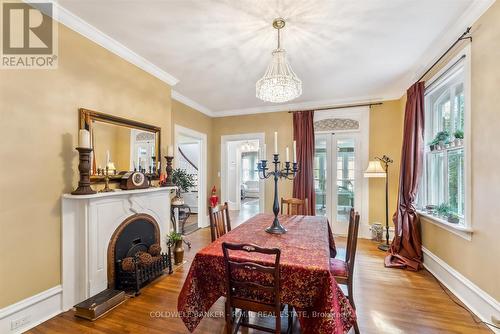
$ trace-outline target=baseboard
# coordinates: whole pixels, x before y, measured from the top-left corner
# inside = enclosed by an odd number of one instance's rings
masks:
[[[13,334],[22,333],[57,315],[62,312],[62,286],[58,285],[33,296],[29,297],[14,304],[8,306],[0,310],[0,333]],[[14,329],[12,326],[15,321],[25,322],[20,326]]]
[[[450,266],[440,258],[424,247],[422,246],[424,258],[424,267],[432,274],[472,311],[480,320],[487,322],[492,323],[492,315],[500,319],[500,303],[472,282]],[[492,327],[489,328],[495,333],[500,334],[500,330]]]

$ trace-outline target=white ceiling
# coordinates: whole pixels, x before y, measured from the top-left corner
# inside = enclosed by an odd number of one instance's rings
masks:
[[[60,0],[62,6],[94,27],[179,80],[175,88],[174,98],[187,102],[214,116],[288,109],[295,107],[308,107],[353,102],[399,98],[425,66],[462,33],[471,14],[492,0],[310,0],[306,1],[236,0],[158,0],[141,1],[95,0],[90,1]],[[262,75],[270,60],[271,51],[276,47],[276,32],[271,26],[272,19],[280,15],[287,20],[282,41],[292,67],[303,83],[303,95],[285,106],[262,102],[255,97],[255,83]]]

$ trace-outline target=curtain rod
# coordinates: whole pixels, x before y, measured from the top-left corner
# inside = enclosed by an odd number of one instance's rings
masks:
[[[381,105],[384,103],[382,102],[373,102],[375,103],[370,103],[356,104],[346,105],[334,106],[317,108],[309,109],[310,110],[318,111],[323,110],[339,109],[350,108],[368,106],[370,107],[376,105]],[[303,111],[305,110],[297,110],[295,111],[288,111],[288,113],[293,113]]]
[[[425,87],[426,91],[425,95],[430,91],[430,87],[433,87],[436,82],[439,82],[440,79],[444,77],[449,73],[454,70],[455,67],[463,61],[466,57],[466,55],[463,55],[458,59],[442,73]]]
[[[471,27],[468,27],[465,31],[448,49],[430,66],[422,75],[417,81],[418,82],[422,80],[442,59],[457,45],[460,41],[468,39],[472,42],[472,36],[466,36],[470,33]]]

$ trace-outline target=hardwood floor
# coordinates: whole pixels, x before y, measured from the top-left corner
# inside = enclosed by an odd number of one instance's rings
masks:
[[[354,294],[361,333],[381,333],[385,334],[412,333],[491,333],[485,326],[474,322],[469,313],[454,303],[430,274],[424,270],[417,273],[383,268],[383,253],[377,250],[376,244],[367,240],[359,240],[355,271]],[[177,297],[189,269],[189,265],[197,250],[203,247],[210,242],[210,230],[205,228],[188,236],[194,248],[185,252],[187,263],[169,276],[163,276],[143,289],[139,297],[131,298],[99,320],[92,322],[76,318],[71,311],[59,315],[32,329],[29,333],[97,333],[117,334],[128,333],[149,333],[153,334],[188,333],[181,320],[175,317]],[[224,333],[224,317],[204,318],[194,333]],[[222,298],[210,309],[216,314],[224,311]],[[244,217],[235,216],[232,221],[234,225],[240,224]],[[337,238],[337,248],[344,247],[345,241],[341,238]],[[250,329],[244,333],[256,333]],[[293,333],[299,333],[298,327]]]

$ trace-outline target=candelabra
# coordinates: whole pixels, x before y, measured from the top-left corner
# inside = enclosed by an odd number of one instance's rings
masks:
[[[267,166],[267,160],[261,160],[257,165],[258,170],[260,179],[266,179],[272,176],[274,180],[274,200],[273,207],[274,219],[272,225],[265,230],[266,232],[274,234],[283,234],[287,232],[287,231],[280,223],[278,219],[279,210],[278,189],[278,180],[281,179],[293,180],[298,172],[298,165],[296,162],[290,163],[289,161],[285,162],[285,168],[281,169],[281,164],[279,160],[279,154],[273,154],[274,171],[268,171],[269,169]]]

